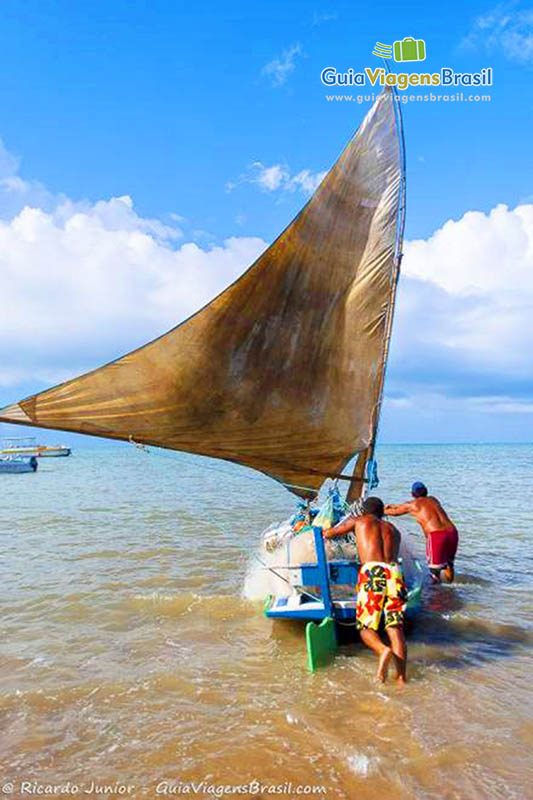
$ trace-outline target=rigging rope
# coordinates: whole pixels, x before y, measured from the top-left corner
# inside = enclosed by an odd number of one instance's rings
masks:
[[[351,482],[355,480],[354,476],[335,472],[327,472],[309,467],[301,468],[313,475],[321,476],[325,480],[329,479],[337,481],[340,480]],[[289,489],[293,488],[302,490],[310,493],[315,496],[319,493],[318,489],[289,483],[273,478],[279,483]],[[280,459],[271,459],[270,462],[274,466],[289,468],[296,470],[300,469],[298,466]],[[131,433],[128,438],[129,443],[133,444],[138,449],[148,452],[154,452],[150,450],[148,445],[142,444],[136,441]],[[219,448],[220,456],[212,456],[231,463],[238,463],[227,457],[227,453]],[[368,479],[363,476],[362,480],[365,484]],[[246,466],[246,464],[241,464],[241,466]],[[197,456],[202,454],[193,454]],[[170,456],[163,456],[168,458]],[[203,456],[207,458],[210,456]]]
[[[138,442],[130,435],[128,440],[130,444],[134,445],[139,452],[143,452],[148,455],[155,455],[158,457],[173,461],[176,464],[182,464],[186,463],[175,456],[164,453]],[[222,467],[196,462],[200,468],[227,475],[230,474]],[[280,482],[279,483],[287,488],[294,488],[303,490],[314,494],[318,494],[317,490],[309,487]],[[257,475],[251,475],[244,471],[240,471],[239,477],[243,477],[256,483],[257,485]],[[196,457],[209,458],[205,456],[194,456]]]

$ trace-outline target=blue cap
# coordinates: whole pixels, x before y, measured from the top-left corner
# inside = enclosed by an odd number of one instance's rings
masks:
[[[427,492],[427,489],[423,482],[417,481],[412,484],[411,491],[411,493],[416,496],[418,494],[422,492]]]

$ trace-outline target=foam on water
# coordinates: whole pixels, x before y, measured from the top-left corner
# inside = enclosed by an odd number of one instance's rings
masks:
[[[373,758],[361,753],[354,753],[347,756],[346,760],[350,770],[356,774],[365,778],[377,769],[379,762],[379,758]]]

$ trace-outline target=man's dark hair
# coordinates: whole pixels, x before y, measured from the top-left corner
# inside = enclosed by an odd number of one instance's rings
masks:
[[[428,491],[425,485],[421,481],[416,481],[412,486],[411,493],[413,497],[417,498],[421,497],[425,497],[428,495]]]
[[[379,518],[382,518],[384,514],[384,505],[382,500],[378,497],[369,497],[364,500],[363,505],[363,509],[364,513],[372,514]]]

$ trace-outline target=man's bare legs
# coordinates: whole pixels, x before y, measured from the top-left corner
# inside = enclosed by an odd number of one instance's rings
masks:
[[[390,641],[396,666],[397,681],[402,684],[406,683],[407,647],[404,634],[403,626],[391,626],[385,629]]]
[[[440,576],[442,582],[452,583],[454,579],[454,568],[453,564],[448,564],[444,570],[441,570]]]
[[[452,564],[449,564],[445,567],[440,569],[438,568],[430,568],[430,577],[433,584],[437,585],[443,583],[452,583],[454,580],[454,568]]]
[[[387,667],[393,652],[390,647],[384,644],[376,631],[369,628],[364,628],[360,630],[360,636],[363,643],[377,655],[379,660],[376,676],[381,682],[385,682],[387,675]]]

